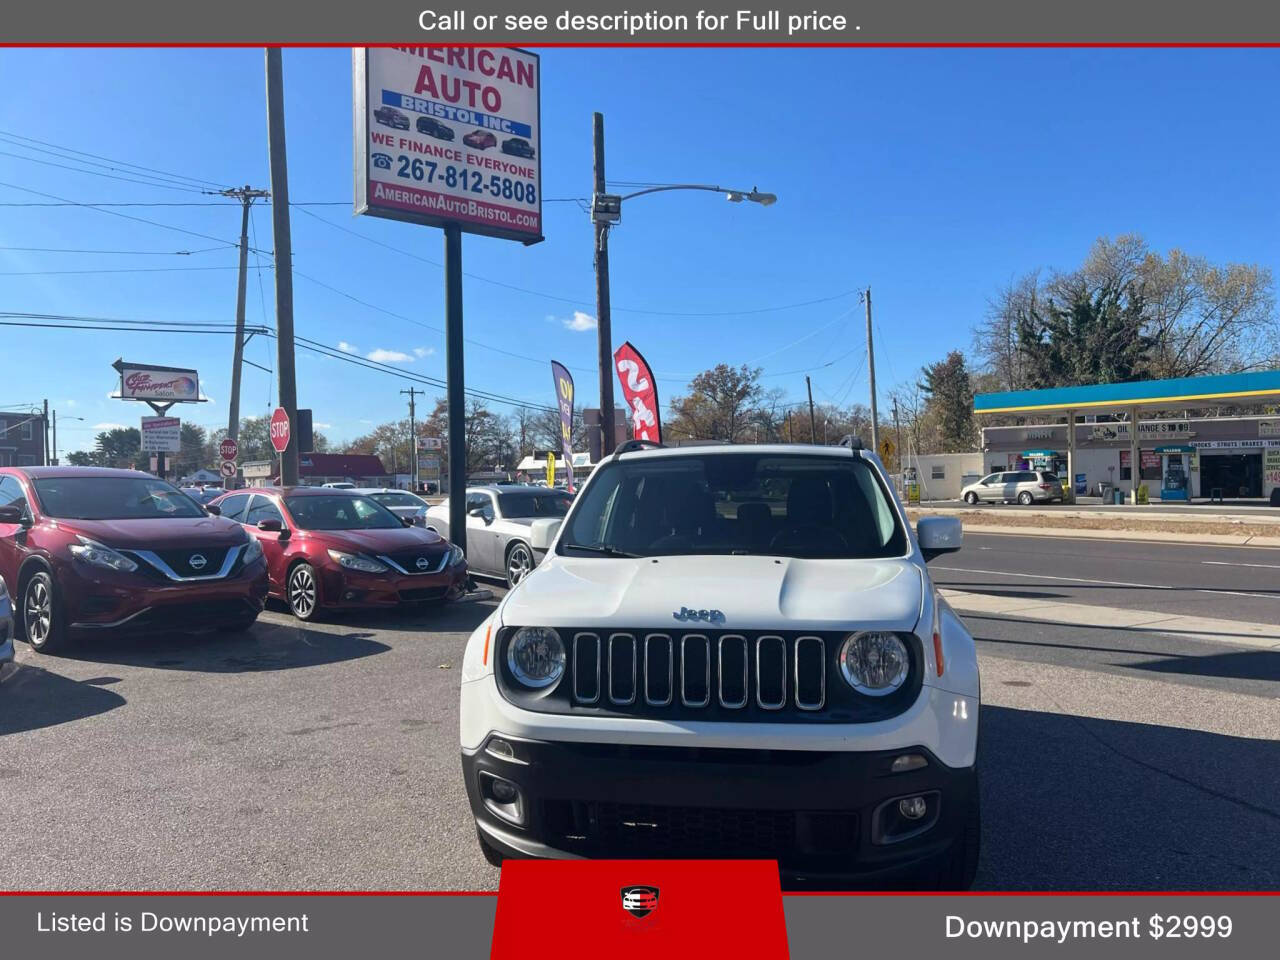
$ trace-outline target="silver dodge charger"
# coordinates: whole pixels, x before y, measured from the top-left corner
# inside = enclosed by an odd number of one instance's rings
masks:
[[[466,493],[467,528],[466,533],[468,571],[477,575],[503,578],[512,587],[534,569],[550,544],[559,521],[567,514],[572,498],[566,491],[533,485],[494,485],[469,487]],[[425,525],[449,540],[449,504],[445,501],[426,510]]]

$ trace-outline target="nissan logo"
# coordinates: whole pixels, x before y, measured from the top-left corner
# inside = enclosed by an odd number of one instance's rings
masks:
[[[200,571],[206,566],[207,562],[206,558],[200,554],[193,554],[189,559],[189,566],[194,570]]]
[[[430,565],[429,560],[424,556],[420,556],[416,561],[416,565],[417,569],[424,571],[428,569]]]

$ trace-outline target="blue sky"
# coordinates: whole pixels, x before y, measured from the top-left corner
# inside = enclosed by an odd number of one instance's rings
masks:
[[[630,338],[656,368],[665,404],[689,376],[719,362],[756,364],[798,401],[809,367],[818,401],[866,402],[862,307],[851,291],[870,284],[878,326],[877,374],[882,394],[952,348],[965,348],[990,295],[1012,277],[1034,268],[1075,266],[1097,236],[1140,231],[1160,250],[1175,246],[1220,260],[1280,263],[1280,133],[1270,103],[1280,84],[1280,55],[1271,50],[740,50],[542,50],[543,197],[582,198],[591,190],[591,111],[605,112],[610,180],[721,183],[776,192],[774,207],[727,203],[713,194],[674,193],[635,200],[611,239],[615,344]],[[262,51],[248,50],[6,50],[0,57],[0,131],[220,183],[268,185]],[[236,252],[218,243],[82,208],[0,206],[0,246],[152,251],[154,255],[0,251],[0,310],[165,320],[233,320]],[[575,201],[544,204],[546,242],[532,247],[481,237],[464,237],[465,271],[563,299],[532,295],[469,278],[465,286],[468,385],[549,404],[552,357],[574,368],[580,403],[596,395],[594,329],[580,329],[594,313],[590,224]],[[339,204],[293,213],[295,269],[392,313],[367,308],[301,277],[295,279],[297,332],[325,344],[407,355],[404,369],[443,378],[443,298],[440,268],[337,230],[337,226],[437,263],[443,258],[440,230],[366,218]],[[194,423],[225,426],[231,338],[7,328],[1,407],[48,400],[60,411],[62,450],[90,446],[98,423],[137,424],[138,406],[111,400],[114,357],[198,367],[211,402],[186,414]],[[292,199],[351,203],[350,53],[338,49],[284,51]],[[299,398],[330,437],[349,438],[405,412],[396,378],[300,353]],[[7,141],[0,143],[0,181],[76,201],[202,202],[210,197],[74,173],[8,155],[63,160]],[[228,206],[113,209],[228,241],[238,238],[239,208]],[[270,377],[248,366],[241,400],[244,415],[266,412],[275,396]],[[249,277],[248,322],[274,313],[274,280],[267,268]],[[33,275],[34,271],[176,267],[219,268],[180,272]],[[256,246],[271,247],[269,208],[255,213]],[[274,346],[256,338],[247,358],[271,367]],[[0,204],[46,199],[0,185]],[[746,312],[825,298],[829,302],[768,312]],[[540,359],[517,360],[480,343]],[[164,252],[220,247],[180,258]]]

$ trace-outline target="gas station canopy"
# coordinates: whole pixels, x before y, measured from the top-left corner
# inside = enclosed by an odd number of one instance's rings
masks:
[[[1161,380],[1040,389],[975,395],[974,410],[977,414],[1040,414],[1087,410],[1091,413],[1223,404],[1248,404],[1273,401],[1280,402],[1280,370]]]

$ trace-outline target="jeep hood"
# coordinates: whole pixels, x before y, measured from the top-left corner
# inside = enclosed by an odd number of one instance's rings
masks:
[[[669,556],[637,559],[551,556],[508,595],[501,611],[503,624],[567,627],[694,631],[705,629],[752,631],[773,630],[829,631],[862,628],[913,630],[921,614],[922,577],[915,566],[904,560],[826,560],[780,558],[765,556]],[[720,611],[725,616],[722,625],[700,620],[680,621],[674,616],[683,609]]]

